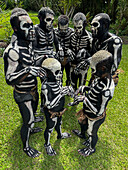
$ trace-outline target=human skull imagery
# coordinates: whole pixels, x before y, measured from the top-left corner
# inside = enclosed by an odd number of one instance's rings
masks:
[[[20,28],[21,34],[24,34],[25,39],[30,41],[34,41],[35,39],[35,31],[33,27],[33,24],[29,16],[20,16],[19,18],[20,24]]]
[[[59,30],[61,34],[66,34],[68,31],[68,24],[64,25],[59,24]]]
[[[54,16],[52,14],[46,13],[46,17],[45,17],[44,21],[46,24],[46,29],[50,31],[53,27]]]
[[[77,12],[73,18],[74,29],[77,36],[82,36],[83,33],[85,28],[86,22],[86,17],[83,13],[79,12],[78,13]]]
[[[106,33],[108,32],[110,23],[110,16],[109,18],[108,14],[104,13],[99,13],[101,14],[97,14],[94,18],[91,23],[91,28],[92,36],[98,38],[102,36]]]
[[[52,72],[54,76],[57,81],[60,81],[62,77],[61,65],[59,61],[53,58],[48,58],[44,60],[42,64],[42,67],[47,69],[51,71]]]
[[[84,21],[80,20],[77,22],[74,21],[74,27],[75,33],[79,36],[81,36],[83,32],[83,22]]]
[[[91,27],[92,35],[95,37],[99,35],[100,35],[101,29],[101,25],[100,21],[101,17],[99,16],[95,18],[94,18],[91,23]]]

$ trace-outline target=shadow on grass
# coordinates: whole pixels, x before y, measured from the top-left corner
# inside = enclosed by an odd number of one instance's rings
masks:
[[[49,170],[56,169],[54,170],[73,169],[84,169],[88,170],[93,169],[111,169],[112,167],[111,158],[113,155],[113,153],[111,149],[110,143],[103,139],[100,133],[98,142],[96,148],[96,152],[90,156],[86,158],[80,155],[79,155],[77,150],[85,147],[81,144],[85,141],[84,140],[79,138],[76,136],[72,134],[71,138],[60,140],[56,139],[57,135],[55,131],[55,129],[53,132],[51,136],[51,144],[55,151],[56,151],[57,155],[52,157],[52,156],[47,155],[44,146],[44,137],[45,123],[45,119],[44,121],[39,123],[35,124],[35,127],[42,127],[44,131],[31,135],[30,138],[30,146],[40,151],[41,153],[39,157],[35,158],[34,159],[29,157],[23,152],[22,147],[23,147],[22,142],[20,136],[20,131],[21,125],[17,127],[16,127],[7,143],[7,147],[8,151],[6,156],[6,160],[7,164],[6,168],[11,169],[23,169],[27,170],[34,169]],[[72,130],[72,128],[78,128],[79,130],[79,125],[76,118],[74,120],[74,116],[72,113],[73,113],[77,110],[77,106],[70,109],[71,114],[69,111],[65,118],[63,115],[62,132],[66,131],[68,132]]]
[[[20,135],[20,132],[21,126],[17,127],[13,132],[13,133],[7,143],[7,146],[8,152],[5,159],[6,161],[6,163],[5,168],[14,169],[26,169],[24,170],[29,169],[27,170],[34,169],[44,169],[46,170],[50,168],[50,169],[54,168],[53,169],[60,167],[60,169],[63,169],[63,167],[61,163],[60,164],[59,159],[57,160],[60,150],[60,144],[61,140],[56,140],[54,143],[52,140],[57,136],[53,134],[50,141],[55,144],[52,145],[56,152],[57,152],[57,156],[52,157],[46,154],[46,152],[44,146],[45,141],[44,140],[45,121],[45,119],[43,122],[37,123],[36,122],[35,127],[42,127],[43,129],[43,131],[32,135],[30,137],[29,143],[31,147],[36,149],[40,151],[41,153],[39,157],[33,158],[28,157],[23,151],[23,147]],[[22,122],[21,123],[22,125]]]
[[[62,123],[63,121],[62,126],[62,127],[64,130],[68,130],[68,131],[70,134],[72,129],[76,129],[79,128],[78,120],[76,115],[75,115],[82,107],[82,105],[79,106],[79,105],[70,106],[69,108],[68,103],[72,102],[73,100],[72,98],[68,97],[66,97],[65,104],[65,108],[66,106],[67,110],[62,117]]]
[[[72,148],[68,154],[67,156],[68,158],[68,165],[70,168],[68,169],[79,169],[90,170],[99,169],[97,170],[104,169],[112,169],[112,163],[113,165],[111,158],[114,157],[112,149],[110,148],[110,144],[102,139],[98,141],[97,145],[96,146],[96,152],[93,154],[87,157],[85,157],[81,155],[78,153],[78,149],[82,149],[86,147],[82,144],[85,141],[82,139],[77,139],[79,138],[73,135],[72,134],[72,138],[74,138],[74,141],[71,140],[71,143],[68,143],[68,147],[71,148]],[[76,141],[76,146],[75,144]],[[70,166],[71,164],[71,168]]]
[[[95,168],[102,169],[111,169],[111,157],[113,156],[110,144],[101,137],[98,142],[96,148],[96,152],[92,155],[86,158],[78,154],[77,150],[85,147],[81,144],[85,141],[82,139],[80,139],[74,135],[70,138],[62,140],[55,140],[55,142],[52,141],[53,135],[51,138],[52,145],[55,150],[57,154],[57,155],[52,157],[52,156],[47,155],[44,146],[43,132],[41,132],[37,134],[31,135],[30,140],[30,145],[36,149],[42,152],[39,157],[38,157],[34,159],[29,157],[23,152],[22,147],[22,143],[20,137],[20,127],[18,127],[14,132],[12,136],[8,142],[8,146],[9,150],[8,151],[6,160],[9,164],[8,163],[8,168],[13,169],[42,169],[49,170],[54,169],[58,170],[62,169],[87,169]]]
[[[45,150],[43,150],[44,159],[41,163],[40,165],[42,169],[47,170],[55,170],[53,169],[58,170],[63,170],[64,168],[60,160],[61,160],[60,153],[61,146],[60,143],[61,145],[61,140],[56,140],[52,146],[55,151],[56,151],[57,155],[55,156],[51,156],[47,155]]]
[[[7,161],[10,169],[33,169],[37,160],[36,159],[38,158],[31,158],[26,155],[23,150],[23,146],[20,134],[20,130],[22,125],[22,118],[21,121],[21,125],[14,130],[12,135],[9,141],[8,142],[8,150]],[[32,134],[30,137],[29,143],[31,147],[36,149],[40,151],[39,149],[40,145],[42,145],[43,144],[39,141],[41,141],[43,137],[43,132],[38,132],[40,133]],[[44,129],[42,126],[41,122],[39,123],[35,123],[35,127],[42,127]]]

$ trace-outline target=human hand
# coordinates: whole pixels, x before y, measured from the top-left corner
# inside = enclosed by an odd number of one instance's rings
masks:
[[[81,86],[76,90],[75,95],[78,95],[80,92],[81,96],[84,92],[85,86]]]
[[[80,71],[79,67],[76,66],[74,70],[74,72],[77,76],[78,75]]]
[[[45,70],[41,67],[30,66],[29,69],[29,73],[34,76],[36,77],[40,76],[38,77],[42,77],[46,76],[46,74]]]
[[[69,50],[68,48],[67,53],[69,56],[69,61],[73,61],[74,59],[74,53],[70,48]]]
[[[72,97],[74,97],[74,90],[72,86],[68,86],[69,90],[69,91],[68,95]]]
[[[36,77],[38,76],[40,71],[40,67],[30,66],[28,69],[30,74]]]
[[[85,96],[81,95],[78,96],[77,94],[74,99],[74,103],[76,103],[83,102],[85,98]]]
[[[62,87],[61,90],[61,95],[64,96],[68,94],[69,94],[69,86],[64,86],[66,87]]]
[[[44,78],[46,77],[46,72],[42,67],[40,68],[39,77]]]

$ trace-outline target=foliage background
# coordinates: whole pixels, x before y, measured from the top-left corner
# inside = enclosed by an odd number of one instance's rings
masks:
[[[48,6],[54,11],[56,16],[59,16],[60,14],[64,14],[68,15],[71,20],[73,16],[73,15],[78,12],[82,12],[86,15],[88,24],[90,25],[90,23],[93,17],[98,13],[104,12],[109,14],[109,15],[111,19],[111,29],[113,33],[116,33],[116,35],[128,35],[128,0],[88,0],[90,1],[86,0],[0,0],[0,6],[2,10],[12,9],[17,6],[25,9],[28,11],[32,10],[30,11],[38,12],[39,9],[43,6]]]

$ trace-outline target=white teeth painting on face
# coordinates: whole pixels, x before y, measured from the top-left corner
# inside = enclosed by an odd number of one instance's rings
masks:
[[[35,31],[34,30],[30,30],[28,35],[28,39],[32,41],[35,40],[36,36],[35,35]]]
[[[54,20],[54,16],[48,13],[47,12],[46,17],[44,20],[46,24],[46,28],[49,29],[53,28],[52,27],[53,22]]]
[[[32,21],[29,16],[21,16],[19,17],[20,23],[20,28],[23,32],[24,31],[26,39],[31,41],[35,40],[35,30],[33,29],[33,25]]]
[[[82,36],[83,30],[83,21],[81,20],[77,21],[79,22],[74,22],[74,27],[76,34],[80,36],[81,34]]]

